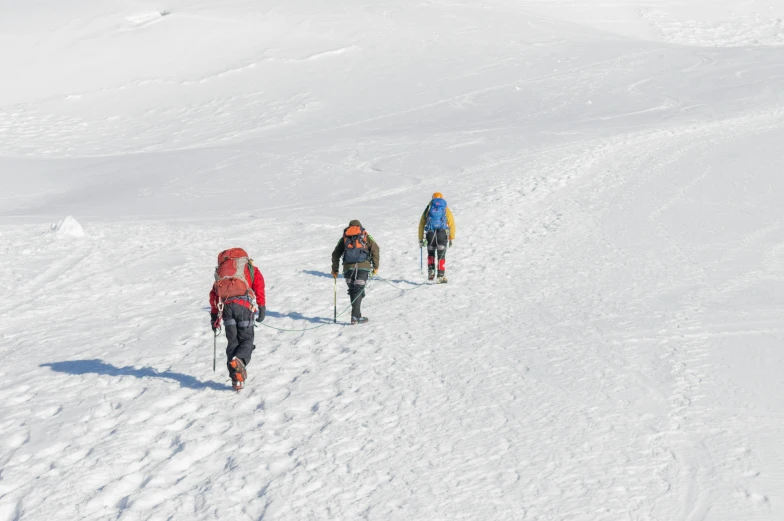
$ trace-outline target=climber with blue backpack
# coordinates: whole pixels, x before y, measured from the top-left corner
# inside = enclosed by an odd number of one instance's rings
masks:
[[[447,247],[451,247],[455,236],[455,225],[453,216],[441,192],[434,192],[431,200],[422,215],[419,224],[418,235],[421,247],[426,247],[428,251],[428,280],[432,281],[437,277],[437,283],[446,283],[447,279],[445,275],[445,260]]]

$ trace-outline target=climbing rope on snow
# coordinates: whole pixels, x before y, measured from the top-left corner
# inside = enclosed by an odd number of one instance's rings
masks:
[[[405,288],[397,286],[388,280],[376,274],[370,277],[364,291],[365,295],[369,290],[373,281],[378,280],[400,291],[412,291],[428,285],[427,283],[408,283],[414,286],[410,288]],[[326,322],[315,326],[304,328],[281,328],[263,323],[260,323],[261,326],[278,331],[285,332],[303,332],[315,330],[333,324],[333,322]],[[335,320],[343,315],[351,309],[354,303],[362,294],[361,293],[341,312],[335,316]]]
[[[399,291],[412,291],[431,284],[425,282],[415,283],[406,281],[406,283],[410,284],[414,287],[406,288],[395,285],[390,281],[376,274],[370,276],[364,290],[365,295],[368,292],[372,285],[373,281],[378,280]],[[281,328],[263,323],[257,323],[264,327],[278,331],[285,332],[303,332],[315,330],[333,324],[334,322],[324,321],[326,322],[314,326],[303,328]],[[361,292],[344,310],[335,316],[335,320],[343,315],[351,309],[354,303],[362,294]]]
[[[315,326],[304,328],[295,329],[287,328],[280,328],[266,324],[262,322],[260,325],[274,330],[285,332],[302,332],[314,330],[330,325],[335,324],[332,322],[326,322]],[[343,315],[352,308],[354,302],[361,297],[363,293],[359,293],[344,310],[335,316],[335,320]],[[366,285],[363,292],[366,293],[371,285],[370,283],[374,277],[371,277]]]
[[[411,291],[419,288],[425,286],[430,285],[426,283],[417,283],[405,282],[414,286],[410,288],[403,288],[395,285],[391,282],[389,280],[385,279],[378,275],[375,275],[373,278],[381,281],[397,290],[404,291]]]

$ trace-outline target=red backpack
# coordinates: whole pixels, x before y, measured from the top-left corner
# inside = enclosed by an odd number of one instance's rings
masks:
[[[214,290],[221,301],[234,297],[249,296],[255,301],[255,296],[252,289],[254,274],[254,267],[245,250],[238,248],[232,248],[221,252],[218,256],[218,265],[215,271],[215,277]],[[250,281],[246,280],[245,273],[247,267],[250,274]]]

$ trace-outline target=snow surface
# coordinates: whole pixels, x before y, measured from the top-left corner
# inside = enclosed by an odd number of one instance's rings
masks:
[[[782,144],[784,140],[784,2],[718,0],[583,2],[571,0],[341,1],[104,2],[0,1],[0,284],[4,290],[0,338],[0,520],[438,520],[779,521],[784,519],[784,256]],[[206,303],[216,252],[235,245],[248,249],[268,281],[268,326],[310,331],[258,329],[248,388],[238,396],[231,392],[224,372],[214,373]],[[382,266],[365,302],[368,326],[333,325],[329,255],[344,226],[358,217],[382,246]],[[457,239],[448,256],[449,285],[422,286],[415,230],[420,213],[434,190],[442,191],[456,215]],[[78,240],[59,240],[48,226],[71,214],[90,232]]]

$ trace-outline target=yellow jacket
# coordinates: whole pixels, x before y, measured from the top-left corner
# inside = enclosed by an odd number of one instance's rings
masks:
[[[449,239],[454,241],[456,231],[454,219],[451,211],[447,205],[446,212],[447,225],[449,229]],[[429,204],[423,213],[420,219],[418,233],[420,243],[424,238],[424,230],[427,220],[427,215],[430,207]]]

